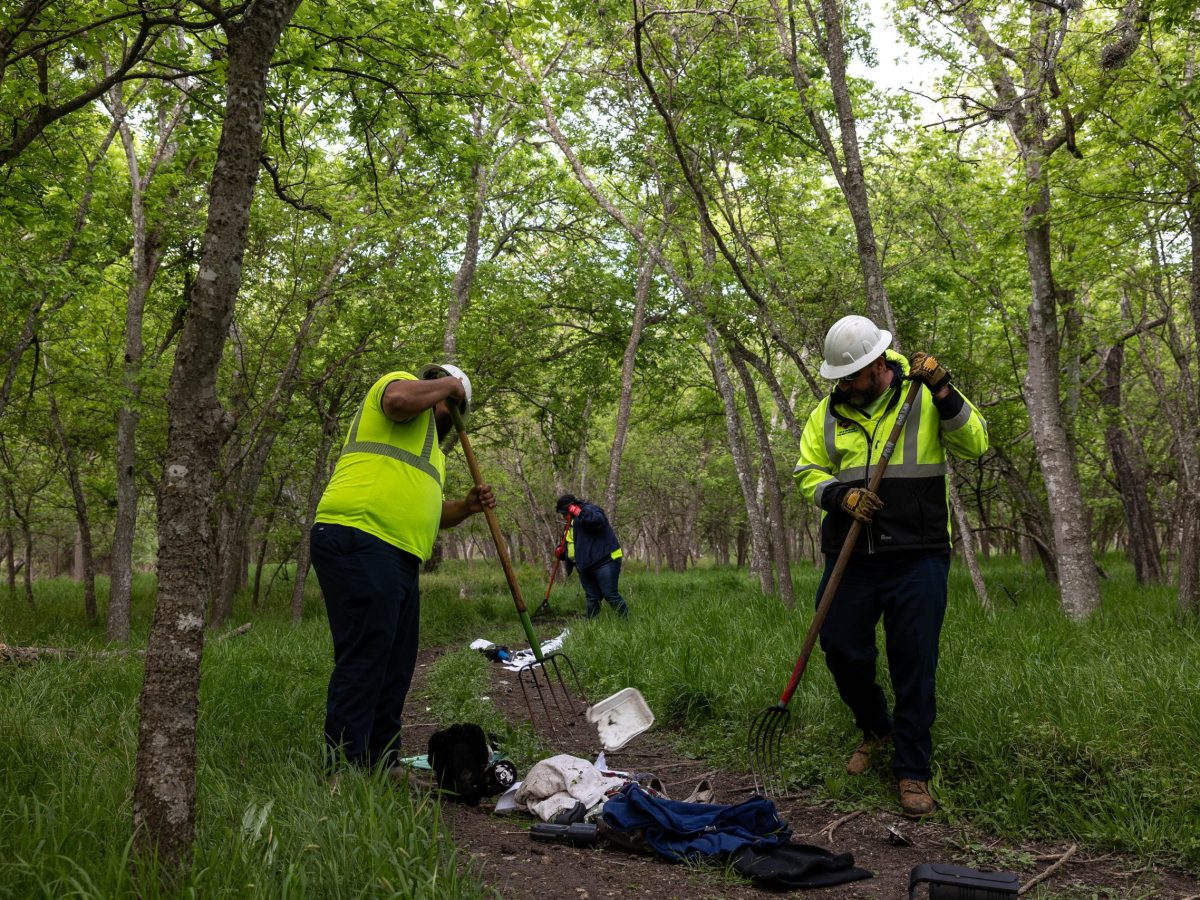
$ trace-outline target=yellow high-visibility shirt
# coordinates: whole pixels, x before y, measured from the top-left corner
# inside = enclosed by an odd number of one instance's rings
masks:
[[[316,522],[345,525],[359,529],[426,560],[430,558],[441,520],[446,459],[439,446],[432,408],[421,412],[404,424],[392,420],[383,413],[382,398],[387,385],[396,380],[415,380],[415,375],[397,370],[379,378],[369,390],[348,431],[332,477],[321,498],[316,515]]]

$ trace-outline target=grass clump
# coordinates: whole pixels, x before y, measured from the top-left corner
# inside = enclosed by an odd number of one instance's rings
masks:
[[[452,841],[446,840],[437,802],[394,788],[386,777],[349,772],[332,790],[321,767],[325,688],[333,658],[324,614],[310,615],[294,627],[282,609],[255,616],[252,631],[229,641],[208,643],[205,651],[198,722],[197,827],[192,866],[182,878],[172,880],[152,864],[140,864],[137,880],[131,873],[132,789],[142,663],[139,655],[82,657],[0,667],[0,707],[6,711],[0,736],[0,897],[156,898],[161,897],[482,897],[490,894],[461,866]],[[103,649],[102,625],[86,626],[75,597],[53,585],[49,593],[38,593],[36,613],[8,604],[0,629],[0,640],[12,644]],[[136,602],[149,615],[148,597]]]

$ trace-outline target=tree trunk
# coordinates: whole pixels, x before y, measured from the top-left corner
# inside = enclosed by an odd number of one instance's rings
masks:
[[[175,145],[170,139],[181,117],[186,99],[181,95],[159,136],[145,175],[141,173],[134,136],[128,122],[120,86],[116,85],[109,93],[108,105],[124,149],[131,191],[131,274],[126,306],[122,374],[122,401],[118,411],[115,456],[115,472],[117,505],[110,564],[110,589],[105,634],[111,642],[128,642],[130,635],[130,618],[132,598],[133,555],[139,494],[136,475],[136,434],[140,417],[141,382],[140,377],[143,354],[143,324],[145,304],[162,258],[157,234],[148,234],[144,203],[145,193],[157,169],[174,155]]]
[[[769,555],[769,539],[755,497],[754,476],[746,449],[735,392],[726,369],[719,337],[710,322],[705,324],[705,335],[710,351],[710,363],[713,376],[724,407],[727,439],[747,514],[750,536],[751,571],[758,577],[761,591],[767,596],[776,593]],[[742,552],[739,546],[739,566],[742,562]]]
[[[270,453],[285,418],[283,414],[291,400],[304,348],[319,340],[321,328],[316,327],[320,313],[331,301],[335,284],[358,239],[356,230],[347,239],[344,246],[331,257],[318,288],[308,300],[306,314],[294,338],[288,360],[277,378],[271,396],[261,404],[255,421],[248,427],[242,447],[228,451],[225,458],[233,460],[220,508],[211,625],[218,628],[232,617],[235,594],[245,583],[246,562],[248,555],[249,528],[255,500]]]
[[[1159,544],[1148,497],[1146,477],[1136,462],[1136,455],[1122,420],[1121,386],[1123,373],[1124,347],[1118,343],[1105,354],[1104,364],[1105,380],[1100,396],[1106,415],[1105,441],[1111,458],[1123,509],[1128,536],[1128,549],[1138,583],[1160,583],[1163,579]]]
[[[333,375],[331,371],[313,390],[313,404],[321,417],[321,438],[316,455],[305,506],[305,511],[296,558],[297,564],[290,607],[292,624],[299,624],[303,616],[304,591],[310,564],[309,533],[315,521],[316,511],[325,486],[331,475],[329,460],[330,451],[339,435],[339,418],[341,403],[349,384],[346,380],[341,381],[333,391],[327,407],[321,402],[319,392],[321,385]]]
[[[159,591],[146,653],[144,684],[141,691],[133,809],[136,854],[155,854],[165,866],[182,868],[190,860],[195,824],[196,726],[204,627],[204,607],[210,581],[207,570],[211,557],[209,519],[213,504],[213,474],[232,425],[217,396],[217,372],[237,297],[250,212],[259,165],[267,75],[275,46],[301,0],[257,0],[229,30],[225,117],[209,191],[209,212],[199,268],[178,347],[167,396],[168,440],[159,495]]]
[[[632,403],[632,386],[637,352],[645,322],[645,312],[655,267],[652,257],[643,252],[639,256],[638,276],[635,289],[635,303],[633,320],[623,359],[619,402],[610,457],[610,463],[605,494],[605,508],[611,523],[618,522],[617,501],[621,460],[626,438]]]
[[[1182,612],[1200,613],[1200,527],[1195,520],[1200,508],[1200,458],[1198,458],[1197,423],[1194,416],[1191,423],[1193,430],[1181,449],[1183,477],[1179,492],[1185,497],[1182,526],[1179,530],[1178,564],[1179,580],[1178,608]],[[1193,174],[1188,187],[1188,222],[1190,261],[1189,284],[1189,310],[1191,315],[1194,338],[1200,339],[1200,180]],[[1186,400],[1194,411],[1200,403],[1200,397],[1194,394]],[[1193,353],[1200,353],[1200,344],[1193,343]],[[1191,370],[1189,365],[1187,382],[1195,388],[1190,376]]]
[[[1024,382],[1033,438],[1046,488],[1059,575],[1060,601],[1067,616],[1077,620],[1085,618],[1099,606],[1100,598],[1096,564],[1091,551],[1087,514],[1059,398],[1059,341],[1055,290],[1052,273],[1050,238],[1050,196],[1039,154],[1032,152],[1027,157],[1026,182],[1035,199],[1025,209],[1023,230],[1032,291],[1029,310],[1028,371]]]
[[[755,388],[749,372],[742,359],[734,352],[731,359],[742,383],[751,422],[758,442],[762,463],[760,468],[769,528],[769,551],[782,600],[789,610],[795,609],[795,599],[792,581],[787,536],[787,523],[783,511],[783,494],[766,426]]]
[[[81,477],[75,455],[60,417],[53,387],[48,387],[47,394],[50,418],[62,452],[65,472],[71,491],[80,541],[82,558],[85,617],[88,623],[96,623],[98,616],[97,600],[95,585],[95,567],[89,514]],[[43,357],[48,373],[49,369],[48,357]]]
[[[960,550],[971,579],[977,598],[984,609],[990,613],[992,606],[979,562],[976,556],[975,537],[955,483],[955,467],[948,457],[947,476],[951,509],[958,531]]]

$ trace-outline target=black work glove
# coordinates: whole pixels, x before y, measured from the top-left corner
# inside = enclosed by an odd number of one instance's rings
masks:
[[[932,392],[937,392],[950,383],[951,373],[935,356],[922,352],[916,352],[910,359],[910,377],[924,382]]]
[[[840,504],[841,509],[859,521],[865,523],[870,523],[873,519],[876,512],[883,508],[884,504],[880,497],[874,492],[865,488],[851,488],[842,495]]]

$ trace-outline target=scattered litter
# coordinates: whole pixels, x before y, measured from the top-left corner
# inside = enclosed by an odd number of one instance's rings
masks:
[[[588,708],[587,719],[596,725],[601,742],[605,750],[617,750],[623,747],[633,738],[650,728],[655,718],[640,691],[634,688],[626,688]]]
[[[512,671],[520,671],[523,667],[536,662],[537,658],[531,649],[524,649],[513,652],[506,647],[497,645],[485,639],[479,638],[471,642],[470,649],[481,651],[490,659],[501,663],[505,669]],[[566,629],[556,637],[542,642],[540,648],[543,657],[561,649],[566,638],[569,634],[569,629]]]

